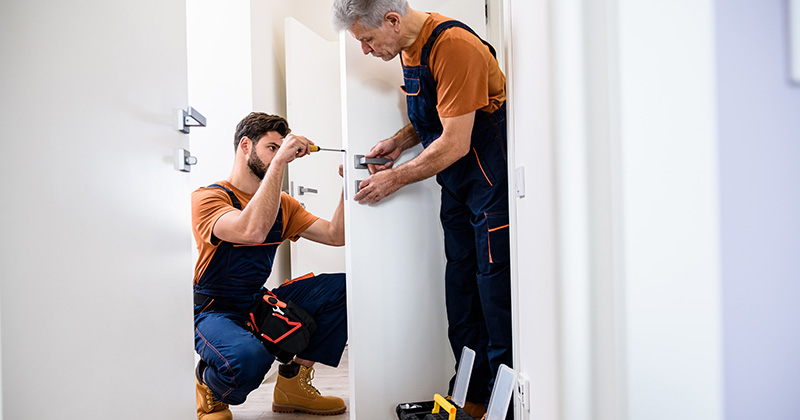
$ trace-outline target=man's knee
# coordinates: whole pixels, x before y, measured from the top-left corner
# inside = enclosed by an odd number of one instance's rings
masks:
[[[325,293],[334,301],[344,297],[346,294],[346,278],[344,273],[326,273],[317,276],[320,284],[324,285]]]
[[[261,342],[257,340],[252,340],[246,344],[242,343],[236,346],[235,362],[233,365],[233,373],[237,383],[246,384],[255,382],[260,384],[274,360],[274,356],[268,353]]]

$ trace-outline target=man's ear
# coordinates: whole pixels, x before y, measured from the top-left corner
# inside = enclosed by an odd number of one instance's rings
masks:
[[[384,17],[384,21],[388,22],[390,26],[391,27],[395,30],[399,30],[401,21],[401,16],[399,13],[395,12],[388,12]]]
[[[245,155],[246,154],[250,153],[250,150],[252,146],[252,143],[249,137],[245,136],[240,139],[239,146],[239,147]]]

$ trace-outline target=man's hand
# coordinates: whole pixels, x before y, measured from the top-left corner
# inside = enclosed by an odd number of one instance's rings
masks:
[[[379,142],[375,145],[365,157],[370,158],[386,158],[391,159],[391,161],[383,165],[368,164],[368,168],[371,174],[390,169],[403,150],[397,143],[393,137]]]
[[[394,170],[384,170],[373,174],[359,183],[359,192],[353,198],[361,204],[375,204],[384,198],[392,194],[404,185],[398,178]]]
[[[315,144],[305,137],[292,134],[288,134],[285,138],[274,159],[279,159],[280,162],[288,163],[292,162],[295,158],[301,157],[310,154],[310,145]]]

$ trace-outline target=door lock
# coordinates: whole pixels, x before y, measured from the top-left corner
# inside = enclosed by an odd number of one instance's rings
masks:
[[[197,159],[195,156],[191,156],[189,151],[185,149],[175,149],[174,160],[174,169],[184,172],[191,172],[191,166],[197,164]]]

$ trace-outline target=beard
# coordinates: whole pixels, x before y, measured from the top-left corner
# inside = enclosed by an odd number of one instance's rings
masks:
[[[255,153],[251,153],[248,159],[247,164],[249,168],[255,176],[262,180],[266,174],[268,167]]]

